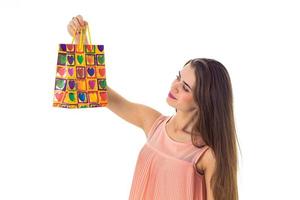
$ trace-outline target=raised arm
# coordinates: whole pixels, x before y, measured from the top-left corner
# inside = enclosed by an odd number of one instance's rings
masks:
[[[150,107],[140,104],[131,102],[127,100],[107,85],[108,99],[108,103],[106,107],[120,117],[130,123],[144,130],[146,137],[150,129],[155,121],[161,114],[161,113]],[[68,25],[68,30],[69,34],[73,37],[76,30],[79,31],[84,28],[88,23],[82,19],[84,18],[80,15],[76,15],[78,16],[72,18]],[[80,34],[77,32],[75,39],[75,44],[79,44],[79,38]],[[87,39],[85,36],[85,44],[87,43]]]
[[[120,95],[110,87],[107,87],[108,91],[108,103],[106,107],[116,114],[117,115],[128,122],[131,123],[145,131],[146,137],[150,129],[155,121],[161,114],[161,113],[152,108],[145,105],[140,104],[131,102],[127,100]]]

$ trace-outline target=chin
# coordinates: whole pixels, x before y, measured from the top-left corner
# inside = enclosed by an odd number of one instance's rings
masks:
[[[166,98],[166,102],[171,106],[172,104],[169,99],[170,98]]]
[[[168,97],[166,100],[167,103],[170,107],[177,108],[173,105],[175,104],[171,101],[173,100],[170,100]]]

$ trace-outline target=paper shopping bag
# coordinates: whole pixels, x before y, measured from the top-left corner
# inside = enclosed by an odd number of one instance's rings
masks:
[[[88,25],[86,29],[82,29],[79,44],[73,44],[74,42],[75,34],[71,44],[59,44],[54,91],[53,105],[54,107],[69,108],[82,108],[103,107],[107,105],[108,101],[107,95],[106,72],[104,54],[104,45],[92,45],[90,35],[89,28]],[[89,44],[83,44],[83,39],[87,30],[89,34]]]

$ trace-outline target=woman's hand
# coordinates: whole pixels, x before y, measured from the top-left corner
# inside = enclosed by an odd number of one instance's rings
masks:
[[[81,15],[77,15],[77,16],[72,18],[72,19],[69,23],[67,27],[69,33],[73,38],[75,31],[76,33],[75,40],[75,44],[78,44],[80,40],[80,34],[83,29],[85,29],[88,24],[86,21],[84,21],[82,16]],[[86,34],[84,34],[85,36],[84,40],[84,44],[86,44],[88,43]]]

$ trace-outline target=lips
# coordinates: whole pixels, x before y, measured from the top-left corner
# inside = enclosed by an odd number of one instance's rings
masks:
[[[176,99],[171,93],[170,91],[168,95],[168,96],[173,99]]]

